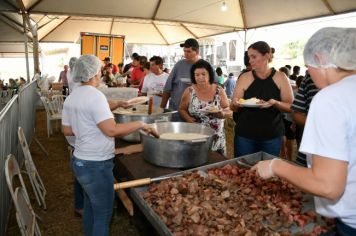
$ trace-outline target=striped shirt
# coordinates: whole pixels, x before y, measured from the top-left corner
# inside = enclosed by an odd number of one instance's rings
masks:
[[[315,85],[313,81],[308,73],[306,73],[306,75],[302,82],[295,96],[295,98],[293,102],[291,107],[294,112],[298,112],[303,113],[307,115],[309,110],[310,105],[312,100],[315,95],[319,90]],[[306,159],[306,155],[300,152],[298,152],[296,159],[297,163],[303,166],[307,166]],[[302,137],[303,129],[305,127],[297,127],[301,129],[301,132],[300,137]]]

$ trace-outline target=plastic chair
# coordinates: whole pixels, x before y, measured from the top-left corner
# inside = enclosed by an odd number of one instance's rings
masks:
[[[57,106],[57,102],[53,102],[49,100],[49,99],[45,97],[41,97],[41,100],[45,108],[47,116],[47,133],[49,138],[51,133],[52,134],[53,134],[52,127],[52,121],[62,120],[62,115],[61,113],[62,109]]]
[[[52,101],[51,101],[53,106],[56,111],[58,111],[59,114],[62,114],[63,106],[64,101],[66,97],[65,95],[53,95],[52,97]]]
[[[27,175],[28,175],[39,206],[42,206],[45,210],[46,208],[45,197],[47,192],[46,191],[45,187],[41,178],[37,170],[32,158],[23,130],[20,126],[18,129],[18,138],[24,154],[25,166]]]
[[[30,236],[35,235],[40,236],[41,234],[40,229],[37,222],[36,215],[31,205],[25,185],[17,162],[14,155],[10,154],[7,158],[5,164],[5,175],[8,187],[15,206],[16,213],[16,217],[21,233],[21,235],[26,236]],[[20,186],[14,186],[14,178],[17,176],[20,181]]]

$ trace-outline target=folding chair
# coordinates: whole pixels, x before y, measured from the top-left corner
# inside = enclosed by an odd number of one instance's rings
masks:
[[[62,118],[61,110],[56,104],[56,102],[53,102],[49,100],[49,99],[45,97],[41,97],[41,100],[45,108],[47,117],[47,133],[49,138],[51,133],[52,135],[52,121],[54,121],[61,120]]]
[[[7,158],[5,164],[5,175],[8,187],[15,206],[16,213],[16,217],[21,233],[21,235],[26,236],[34,236],[32,235],[40,236],[41,234],[37,221],[35,212],[33,211],[23,179],[21,175],[19,167],[14,155],[10,154]],[[14,180],[17,176],[20,182],[20,186],[15,187]]]
[[[20,126],[18,129],[18,138],[24,154],[25,166],[27,175],[28,175],[39,206],[42,206],[45,210],[46,208],[45,198],[46,194],[46,190],[42,180],[37,170],[32,158],[23,130]]]

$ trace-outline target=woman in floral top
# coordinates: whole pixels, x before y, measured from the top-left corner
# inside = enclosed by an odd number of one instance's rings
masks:
[[[191,79],[192,85],[185,90],[183,94],[179,109],[180,116],[185,121],[191,123],[200,123],[213,129],[216,135],[213,141],[212,147],[212,151],[216,151],[226,156],[226,146],[224,130],[224,119],[231,116],[232,112],[229,108],[229,103],[224,89],[214,83],[214,72],[209,62],[201,59],[194,64],[191,69]],[[211,112],[207,111],[211,109]]]

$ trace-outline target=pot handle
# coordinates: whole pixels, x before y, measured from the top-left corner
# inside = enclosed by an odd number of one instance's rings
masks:
[[[208,140],[206,139],[194,139],[192,140],[185,140],[185,142],[194,143],[206,142]]]

